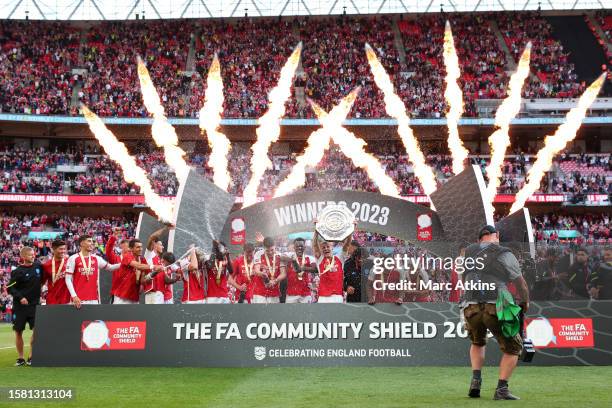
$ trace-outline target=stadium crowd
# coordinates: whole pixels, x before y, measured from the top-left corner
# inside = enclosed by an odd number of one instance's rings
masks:
[[[361,95],[353,107],[351,117],[374,118],[386,116],[381,93],[374,84],[364,53],[365,42],[371,44],[394,81],[396,89],[414,117],[442,117],[446,109],[443,95],[445,70],[442,58],[444,24],[447,17],[451,21],[462,70],[462,86],[466,103],[465,116],[478,116],[474,100],[503,98],[506,94],[508,58],[517,59],[528,41],[533,41],[532,65],[533,77],[524,91],[525,97],[575,97],[584,89],[584,83],[578,80],[567,51],[555,37],[550,24],[539,13],[425,15],[413,20],[395,21],[389,16],[274,19],[194,20],[103,22],[82,28],[66,23],[0,21],[0,112],[35,114],[78,114],[78,102],[85,103],[101,116],[142,117],[148,115],[143,105],[136,72],[136,57],[141,56],[146,62],[169,117],[196,117],[204,101],[206,73],[215,53],[219,55],[225,87],[225,118],[257,118],[267,110],[267,94],[277,82],[281,68],[294,47],[302,40],[304,47],[292,97],[287,107],[286,117],[314,117],[305,97],[312,98],[327,109],[355,86],[362,86]],[[600,18],[604,29],[608,26],[609,15]],[[504,45],[511,54],[505,55]]]
[[[139,194],[138,187],[126,182],[118,165],[97,150],[81,151],[74,149],[51,151],[43,148],[25,149],[6,145],[0,152],[0,193],[12,193],[117,194],[122,195]],[[612,193],[612,156],[603,154],[573,154],[563,153],[556,158],[551,177],[542,182],[541,192],[562,193],[575,197],[582,197],[586,194],[593,193],[607,194]],[[308,169],[305,190],[317,190],[335,188],[369,191],[377,191],[377,187],[364,170],[355,166],[336,145],[332,145],[318,165]],[[372,142],[368,147],[377,157],[387,172],[399,186],[402,195],[422,194],[422,189],[414,174],[413,168],[398,142]],[[174,196],[178,190],[178,184],[173,172],[166,164],[162,151],[153,150],[148,152],[134,152],[137,163],[146,170],[155,190],[162,195]],[[499,193],[514,194],[522,187],[533,156],[518,151],[506,157]],[[299,152],[271,155],[273,168],[265,173],[261,183],[259,192],[261,196],[271,196],[274,190],[290,171]],[[251,175],[245,169],[250,160],[250,151],[235,149],[229,155],[229,171],[232,178],[230,193],[240,196]],[[451,158],[445,154],[428,154],[427,159],[441,184],[451,176]],[[207,166],[208,151],[191,152],[186,160],[202,174],[212,180],[212,169]],[[470,162],[481,166],[484,173],[488,160],[488,155],[471,155]],[[56,171],[60,165],[72,166],[70,172]]]

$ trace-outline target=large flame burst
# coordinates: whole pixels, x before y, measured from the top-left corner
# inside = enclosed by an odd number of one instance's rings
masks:
[[[309,101],[323,127],[308,136],[307,146],[287,177],[278,185],[274,197],[283,196],[304,185],[306,168],[318,164],[332,141],[338,145],[341,150],[357,167],[361,167],[378,186],[382,194],[398,197],[399,189],[376,158],[364,150],[366,143],[342,126],[360,92],[358,87],[347,95],[328,113],[313,101]],[[291,86],[301,55],[302,43],[299,43],[281,70],[279,81],[269,94],[270,103],[267,112],[258,120],[257,139],[251,149],[253,153],[250,164],[251,176],[244,193],[244,206],[253,205],[257,199],[257,190],[265,172],[272,164],[268,156],[270,146],[279,139],[281,120],[285,112],[285,105],[291,94]],[[529,74],[531,43],[527,43],[516,71],[511,77],[507,96],[498,109],[494,123],[498,128],[489,138],[492,157],[486,169],[489,181],[485,196],[491,208],[499,185],[505,152],[510,143],[509,134],[510,123],[520,110],[522,88]],[[402,101],[395,91],[392,81],[371,47],[366,43],[365,52],[376,84],[383,92],[386,112],[398,122],[398,133],[425,193],[428,197],[437,187],[433,169],[426,164],[425,157],[410,126],[410,120]],[[537,189],[554,156],[575,138],[581,123],[604,83],[604,73],[582,95],[577,106],[569,111],[563,124],[558,127],[555,134],[546,138],[544,147],[538,153],[536,161],[528,173],[528,182],[517,194],[511,212],[519,210]],[[227,167],[227,157],[232,143],[219,131],[223,101],[223,84],[221,78],[219,61],[215,55],[207,79],[206,101],[200,112],[200,127],[206,134],[212,151],[209,163],[214,173],[213,180],[216,185],[227,191],[231,180]],[[111,159],[119,164],[126,180],[139,186],[144,194],[145,201],[163,222],[173,219],[173,209],[171,204],[164,200],[154,192],[144,170],[138,166],[125,147],[94,113],[82,105],[82,110],[92,132]],[[175,172],[180,184],[185,182],[189,168],[184,159],[185,152],[179,147],[176,131],[169,121],[144,63],[138,58],[138,73],[144,104],[153,117],[152,135],[156,145],[163,148],[166,162]],[[453,172],[458,173],[463,169],[468,152],[459,137],[458,124],[463,111],[463,98],[458,82],[461,75],[450,24],[447,20],[445,29],[443,57],[447,72],[444,96],[449,106],[447,114],[448,142],[453,161]]]

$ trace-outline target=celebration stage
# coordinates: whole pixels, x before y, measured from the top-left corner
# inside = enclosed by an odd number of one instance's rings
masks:
[[[322,366],[464,366],[469,364],[467,349],[470,345],[459,319],[458,305],[451,303],[409,303],[404,305],[384,304],[372,306],[366,304],[188,305],[85,305],[79,311],[70,306],[38,307],[35,343],[36,357],[33,364],[37,366],[191,366],[214,367]],[[532,303],[526,331],[533,339],[536,350],[532,365],[612,365],[612,301],[562,301]],[[496,364],[500,358],[499,347],[489,347],[486,364]]]

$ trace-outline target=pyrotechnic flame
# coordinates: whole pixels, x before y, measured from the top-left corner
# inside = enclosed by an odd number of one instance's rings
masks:
[[[252,147],[251,168],[251,177],[244,191],[243,208],[251,205],[255,203],[257,199],[257,191],[261,180],[266,170],[272,168],[272,163],[268,156],[268,152],[271,144],[277,141],[280,135],[280,122],[285,113],[285,104],[291,95],[291,89],[294,75],[299,63],[302,47],[301,41],[295,49],[282,69],[280,75],[279,81],[269,94],[269,104],[267,112],[258,120],[259,127],[256,129],[257,139]]]
[[[305,184],[306,178],[306,168],[310,166],[315,166],[321,161],[325,152],[329,148],[331,137],[327,128],[320,128],[310,134],[307,140],[307,146],[302,154],[297,159],[289,174],[279,185],[274,193],[274,197],[278,197],[286,195],[292,192]],[[348,115],[359,92],[358,87],[346,96],[327,114],[328,121],[342,123]]]
[[[493,204],[498,188],[501,182],[502,170],[503,163],[506,151],[510,144],[509,130],[511,120],[519,113],[521,104],[521,94],[522,88],[530,72],[529,64],[532,45],[530,41],[521,55],[517,69],[510,78],[507,96],[498,108],[495,119],[495,125],[499,128],[488,139],[491,150],[491,159],[489,164],[486,168],[488,179],[487,189],[485,194],[486,200],[494,211]]]
[[[424,155],[420,148],[417,140],[409,124],[410,121],[401,98],[395,93],[393,85],[390,78],[371,47],[367,43],[365,47],[368,61],[370,65],[376,84],[383,92],[386,112],[398,121],[398,132],[411,162],[413,163],[414,172],[423,187],[425,194],[429,195],[437,189],[435,176],[433,170],[426,163]]]
[[[464,111],[464,105],[461,90],[458,81],[461,76],[459,62],[454,43],[450,22],[446,21],[444,37],[444,49],[443,54],[446,71],[446,88],[444,94],[446,100],[449,108],[446,115],[448,132],[448,146],[453,158],[452,167],[453,173],[457,174],[463,171],[465,160],[467,159],[469,152],[464,146],[460,138],[458,128],[458,122]]]
[[[397,197],[401,194],[392,178],[386,174],[384,169],[378,159],[364,150],[366,142],[355,135],[342,126],[342,121],[330,116],[317,104],[313,101],[309,101],[317,117],[332,139],[339,147],[342,152],[358,167],[363,168],[369,176],[379,188],[381,194]]]
[[[184,158],[185,152],[178,145],[178,137],[175,129],[169,122],[167,118],[158,93],[151,79],[148,71],[142,59],[138,56],[138,68],[137,70],[144,104],[153,117],[152,134],[154,140],[157,146],[163,148],[165,160],[169,167],[173,169],[180,184],[184,183],[189,173],[189,167]]]
[[[206,133],[211,152],[209,160],[209,164],[213,171],[213,183],[227,192],[231,177],[228,171],[228,155],[231,148],[231,144],[228,138],[224,134],[219,131],[223,109],[224,96],[220,65],[217,55],[215,55],[208,72],[207,81],[207,86],[204,105],[201,109],[199,115],[200,120],[199,123],[201,130]]]
[[[588,109],[595,100],[603,85],[607,74],[603,73],[600,77],[591,84],[579,99],[578,105],[570,110],[566,115],[564,123],[559,126],[553,135],[550,135],[545,138],[544,147],[539,150],[535,161],[528,173],[527,177],[528,181],[519,192],[515,195],[515,201],[510,210],[510,214],[522,208],[529,197],[538,189],[546,171],[551,167],[554,156],[564,149],[568,143],[575,138]]]
[[[169,202],[164,201],[152,188],[151,184],[144,170],[138,166],[134,157],[130,155],[125,145],[117,139],[115,135],[109,130],[98,116],[89,110],[86,106],[82,105],[81,108],[90,129],[108,156],[122,168],[124,179],[128,182],[138,185],[144,195],[145,202],[155,213],[161,222],[167,223],[171,222],[173,218],[173,209]]]

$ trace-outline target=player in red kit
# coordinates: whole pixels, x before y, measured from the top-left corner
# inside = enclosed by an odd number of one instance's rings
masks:
[[[122,231],[120,227],[115,227],[112,234],[106,244],[105,249],[105,253],[107,261],[112,264],[117,264],[121,263],[123,255],[129,252],[129,239],[119,239],[122,235]],[[117,270],[113,271],[111,287],[111,293],[116,289],[117,283]],[[115,247],[118,240],[119,240],[119,252]]]
[[[81,307],[81,304],[100,304],[99,281],[99,270],[104,269],[111,271],[116,270],[121,264],[110,264],[102,258],[96,255],[92,255],[94,247],[92,236],[82,235],[78,240],[80,251],[68,258],[66,269],[66,285],[71,296],[71,301],[77,309]]]
[[[311,256],[304,254],[305,248],[305,240],[302,238],[298,238],[293,241],[294,254],[283,254],[281,260],[287,264],[287,286],[286,303],[311,303],[311,273],[316,273],[316,260]]]
[[[149,277],[143,281],[143,291],[145,294],[145,304],[165,304],[165,294],[168,286],[170,291],[170,300],[172,297],[172,284],[166,284],[166,273],[158,274],[145,275]],[[144,257],[149,265],[162,265],[161,256],[164,251],[164,245],[160,237],[168,229],[167,225],[151,234],[148,239],[144,255]],[[170,275],[167,280],[171,280]]]
[[[280,293],[279,282],[286,278],[286,269],[285,265],[281,264],[281,260],[280,255],[276,253],[274,241],[271,237],[266,237],[263,242],[264,248],[263,254],[255,259],[255,270],[254,285],[252,303],[280,303]]]
[[[159,272],[163,271],[162,265],[149,265],[142,255],[142,244],[140,240],[136,239],[132,239],[129,243],[130,252],[126,253],[122,258],[119,269],[116,273],[117,277],[117,285],[112,294],[114,298],[113,304],[137,304],[139,301],[139,295],[141,282],[141,278],[146,271]]]
[[[228,285],[238,288],[233,276],[231,260],[224,243],[213,240],[213,245],[212,254],[209,260],[205,264],[207,275],[207,290],[206,303],[211,304],[226,304],[230,303],[228,289]]]
[[[70,294],[67,288],[65,280],[67,262],[68,260],[66,243],[61,240],[56,240],[51,243],[53,255],[51,259],[42,265],[43,271],[43,278],[42,283],[47,285],[46,305],[63,304],[70,304]]]
[[[343,268],[344,262],[348,256],[348,249],[352,240],[352,235],[347,236],[342,243],[342,252],[339,256],[333,254],[333,249],[334,243],[329,241],[322,240],[320,243],[318,234],[315,229],[313,244],[314,252],[317,259],[317,267],[319,276],[318,303],[344,303],[343,293],[344,285],[344,272]]]
[[[254,280],[254,245],[250,243],[246,243],[243,248],[243,255],[235,259],[232,267],[234,275],[234,280],[237,285],[237,289],[239,298],[238,303],[251,303],[253,294]]]
[[[206,296],[205,293],[205,266],[199,262],[197,253],[193,248],[189,255],[189,259],[195,258],[195,268],[192,261],[189,267],[185,268],[180,265],[175,269],[183,271],[181,275],[183,283],[183,293],[181,303],[186,304],[204,304]]]

